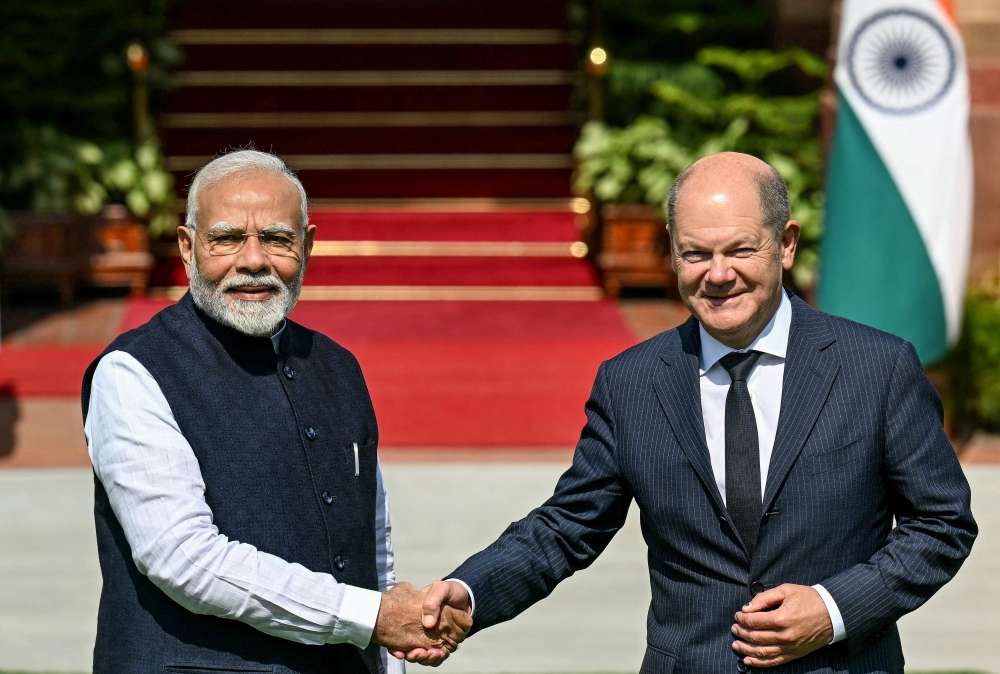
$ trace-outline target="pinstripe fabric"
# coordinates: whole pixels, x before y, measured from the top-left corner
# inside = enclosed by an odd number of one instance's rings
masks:
[[[712,471],[701,414],[698,381],[699,336],[694,318],[603,363],[586,407],[587,419],[571,468],[560,478],[553,497],[450,575],[467,583],[476,595],[475,631],[510,619],[549,594],[558,582],[592,563],[623,524],[630,501],[636,499],[647,546],[652,592],[643,674],[736,672],[729,630],[735,612],[747,601],[753,581],[770,588],[784,583],[823,584],[833,596],[845,620],[848,638],[779,668],[774,672],[903,672],[903,659],[895,620],[921,604],[954,575],[969,552],[977,530],[970,511],[970,489],[941,425],[941,402],[923,374],[913,346],[888,334],[816,311],[795,298],[777,436],[764,492],[764,507],[756,551],[751,561],[725,509]]]

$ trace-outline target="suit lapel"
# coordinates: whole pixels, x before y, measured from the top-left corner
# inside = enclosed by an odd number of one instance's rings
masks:
[[[682,450],[722,513],[726,512],[715,478],[707,445],[702,412],[699,378],[699,364],[700,342],[697,320],[693,317],[677,329],[662,353],[653,384],[659,402],[670,423]]]
[[[769,510],[794,463],[799,455],[827,399],[840,368],[835,350],[826,348],[836,341],[823,314],[794,296],[792,302],[793,312],[783,378],[781,406],[773,451],[771,457],[763,502],[765,513]]]

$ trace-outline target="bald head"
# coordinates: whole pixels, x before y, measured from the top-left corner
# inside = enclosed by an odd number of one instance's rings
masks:
[[[686,186],[700,193],[721,186],[745,186],[757,192],[762,225],[772,232],[776,240],[780,240],[790,216],[789,198],[786,185],[779,173],[770,165],[751,155],[733,152],[722,152],[704,158],[692,164],[676,178],[669,193],[667,206],[668,224],[672,238],[675,234],[677,207],[682,191]]]

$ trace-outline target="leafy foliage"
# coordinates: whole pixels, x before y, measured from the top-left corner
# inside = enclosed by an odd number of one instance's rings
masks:
[[[662,206],[675,176],[691,163],[708,154],[729,150],[756,155],[778,169],[788,185],[793,217],[802,225],[802,236],[793,279],[802,288],[812,284],[818,260],[816,250],[822,230],[821,156],[818,134],[819,98],[826,64],[802,49],[775,53],[767,50],[738,51],[714,46],[700,50],[695,60],[679,65],[617,63],[609,77],[611,89],[646,85],[651,99],[647,113],[621,129],[598,122],[588,122],[574,151],[580,165],[573,188],[580,195],[592,193],[598,200],[611,203],[643,202]]]
[[[946,363],[949,373],[949,383],[951,410],[955,424],[959,429],[983,428],[995,431],[1000,429],[1000,338],[1000,292],[995,288],[976,288],[969,292],[966,302],[963,335]]]
[[[173,176],[164,169],[162,156],[158,143],[153,139],[148,140],[133,151],[130,142],[117,140],[99,144],[72,138],[51,127],[29,130],[25,143],[26,151],[24,161],[10,167],[3,184],[13,191],[30,193],[32,210],[48,212],[72,212],[83,215],[95,215],[106,203],[125,203],[136,216],[149,218],[151,233],[155,235],[169,231],[178,224],[173,188]]]
[[[693,60],[698,52],[708,46],[721,45],[740,50],[772,47],[773,17],[767,0],[599,0],[603,38],[612,60],[606,83],[606,120],[613,125],[626,125],[647,111],[652,100],[649,85],[680,64]]]
[[[125,49],[132,40],[142,42],[150,54],[145,78],[151,106],[155,111],[160,95],[170,87],[170,69],[181,60],[181,52],[166,36],[169,0],[5,0],[0,3],[0,169],[0,205],[4,208],[90,213],[109,201],[125,202],[138,215],[151,214],[156,228],[166,222],[162,206],[172,198],[172,184],[164,179],[155,144],[132,149],[129,141],[134,135],[132,109],[132,74],[126,66]],[[0,207],[0,237],[9,233],[9,219]],[[135,176],[134,186],[123,177]]]

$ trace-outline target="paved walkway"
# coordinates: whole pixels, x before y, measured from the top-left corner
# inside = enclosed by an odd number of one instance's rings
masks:
[[[40,671],[89,671],[100,580],[93,537],[91,475],[86,469],[0,470],[0,669],[28,669]],[[514,620],[476,635],[440,670],[444,672],[637,672],[641,660],[649,590],[644,548],[634,508],[626,527],[592,568],[564,582],[551,597]],[[399,578],[423,585],[450,571],[468,555],[491,543],[509,522],[522,516],[549,495],[562,468],[562,464],[453,463],[449,465],[390,462],[384,469],[391,498]],[[967,668],[1000,673],[1000,613],[995,609],[1000,592],[1000,466],[971,466],[967,468],[974,491],[974,508],[983,533],[960,576],[924,607],[900,623],[910,670]]]

